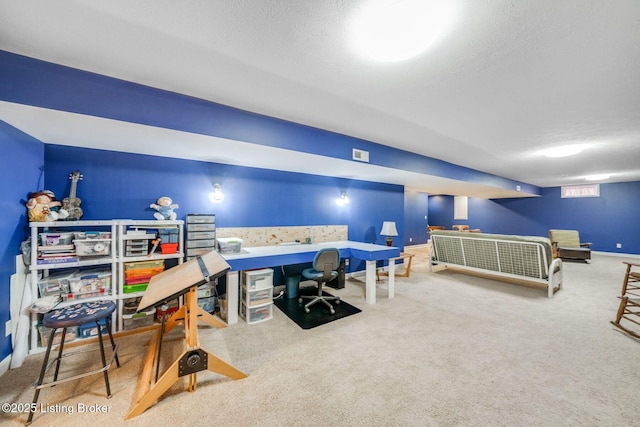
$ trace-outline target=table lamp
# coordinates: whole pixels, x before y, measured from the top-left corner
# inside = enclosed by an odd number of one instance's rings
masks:
[[[382,227],[380,234],[381,235],[387,236],[386,238],[386,242],[387,246],[392,246],[393,241],[393,237],[391,236],[397,236],[398,234],[395,222],[391,221],[384,221]]]

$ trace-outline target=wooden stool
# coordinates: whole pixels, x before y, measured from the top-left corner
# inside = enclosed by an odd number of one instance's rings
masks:
[[[27,426],[31,423],[35,410],[40,391],[43,387],[50,387],[68,381],[103,372],[107,391],[107,398],[111,398],[111,394],[107,371],[115,358],[118,368],[120,364],[117,355],[117,346],[114,341],[111,329],[111,316],[116,307],[114,301],[95,301],[97,302],[80,303],[48,312],[43,318],[43,325],[51,330],[39,378],[35,384],[36,390],[27,422]],[[102,368],[63,379],[57,380],[66,336],[67,328],[82,325],[89,323],[96,323],[102,363]],[[107,365],[101,331],[103,326],[99,322],[104,319],[111,344],[112,352],[112,357]],[[49,364],[49,357],[57,328],[62,329],[62,333],[57,358]],[[54,362],[56,366],[52,382],[43,383],[44,375]]]

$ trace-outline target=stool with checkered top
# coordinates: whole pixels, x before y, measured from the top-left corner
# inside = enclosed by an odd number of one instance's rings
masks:
[[[39,395],[41,389],[87,376],[103,372],[107,393],[107,398],[111,398],[111,394],[107,370],[115,359],[118,368],[120,365],[117,354],[117,346],[114,341],[111,329],[111,316],[117,307],[113,301],[95,301],[93,302],[79,303],[50,311],[44,315],[43,325],[51,330],[44,359],[39,377],[34,386],[36,390],[27,422],[27,426],[32,421]],[[67,328],[83,325],[95,322],[97,329],[99,346],[102,364],[101,368],[62,379],[58,378],[65,341]],[[112,350],[112,356],[108,364],[106,359],[102,333],[102,326],[100,322],[104,319]],[[61,340],[59,345],[57,358],[49,363],[49,358],[57,329],[62,329]],[[43,382],[46,373],[53,363],[56,365],[53,380],[47,383]]]

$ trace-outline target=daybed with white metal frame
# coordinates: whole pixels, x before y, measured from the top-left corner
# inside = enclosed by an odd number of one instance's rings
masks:
[[[431,239],[430,272],[433,265],[439,265],[452,266],[471,271],[494,274],[498,276],[516,279],[521,279],[543,284],[547,287],[548,298],[552,298],[555,291],[561,289],[563,276],[562,261],[558,258],[552,259],[552,247],[549,239],[544,237],[507,235],[479,233],[465,233],[457,231],[443,230],[432,230]]]

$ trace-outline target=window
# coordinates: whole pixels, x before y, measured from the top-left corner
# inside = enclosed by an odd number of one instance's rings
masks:
[[[454,220],[468,220],[468,200],[467,196],[454,196]]]

